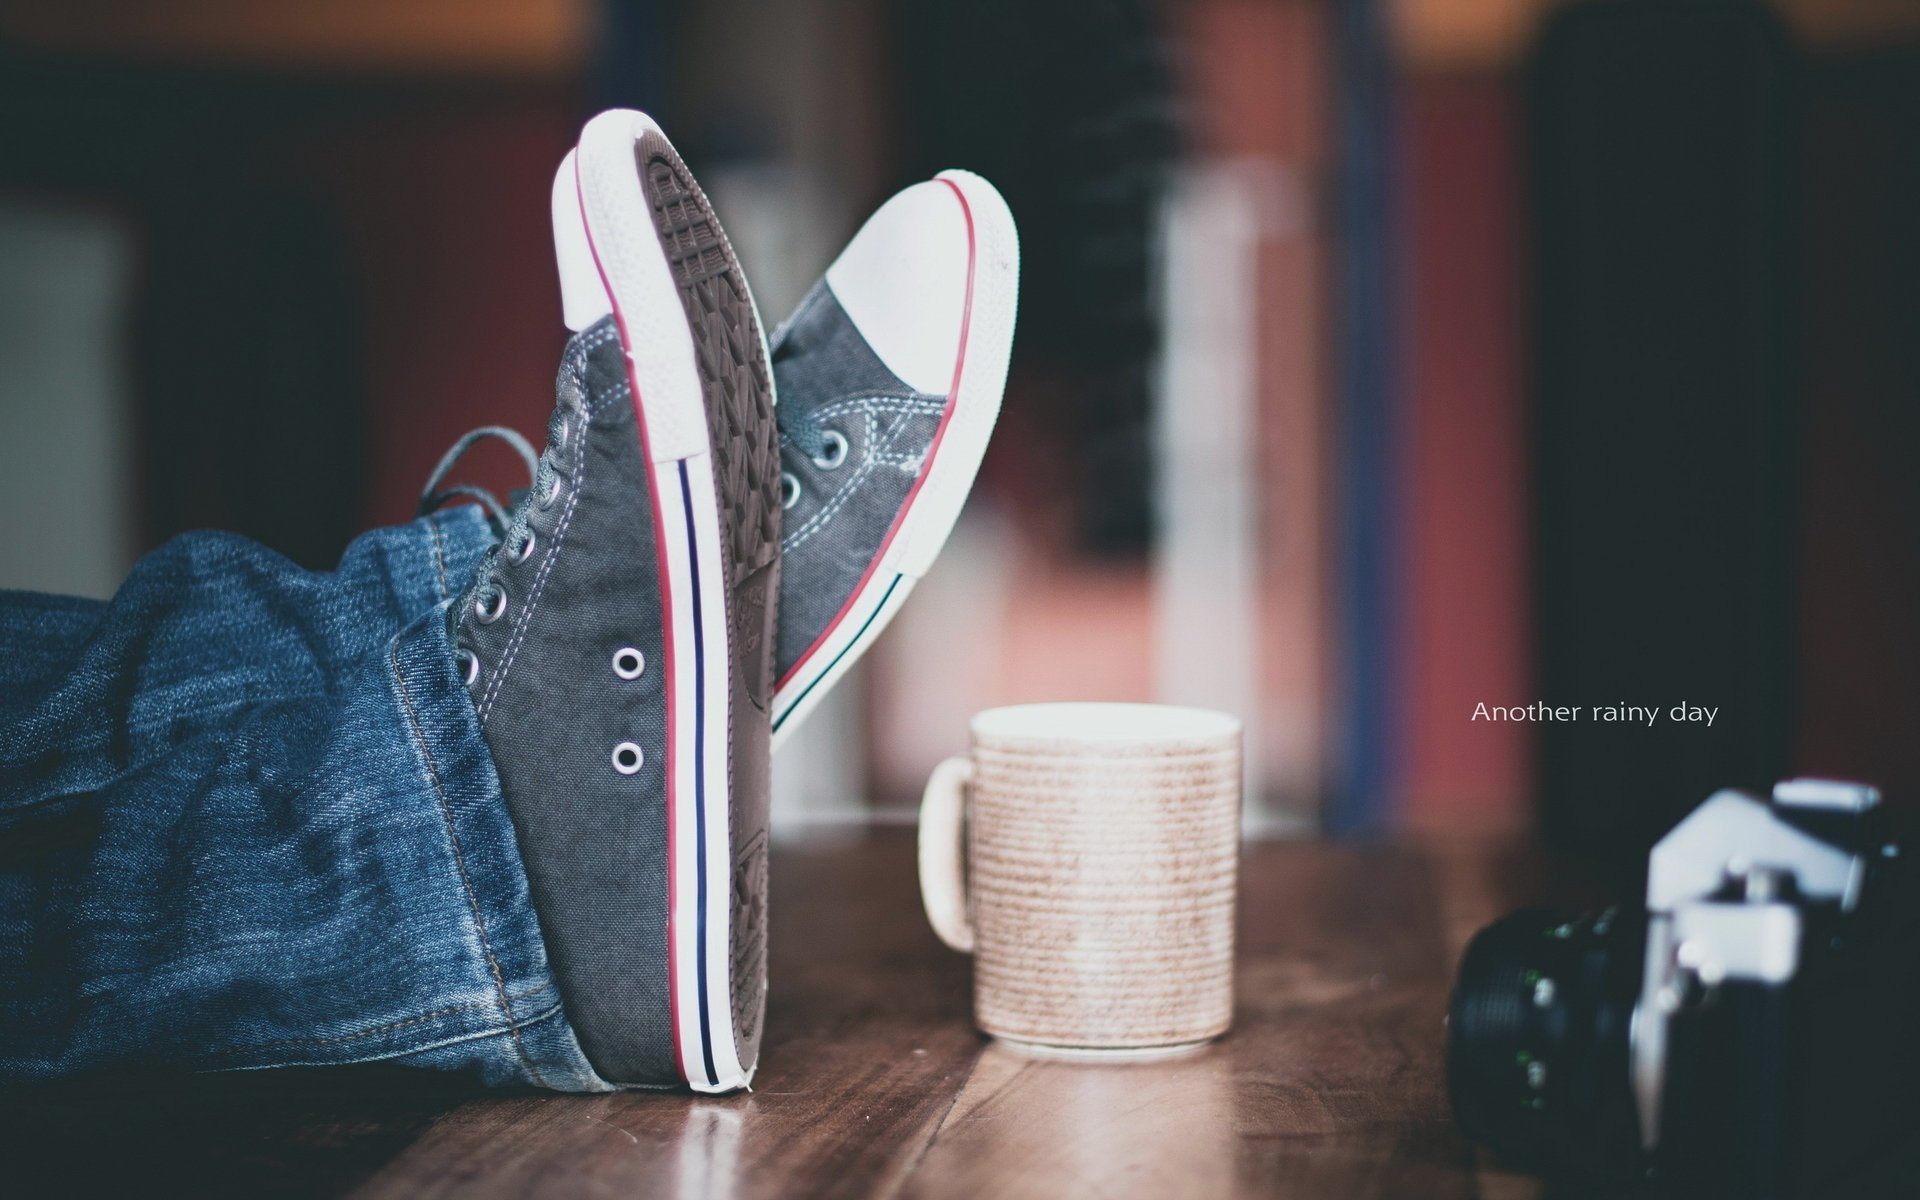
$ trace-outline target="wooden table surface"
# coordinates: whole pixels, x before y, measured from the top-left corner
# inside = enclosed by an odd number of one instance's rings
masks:
[[[772,992],[762,1065],[752,1094],[736,1096],[484,1094],[432,1075],[381,1067],[92,1083],[0,1096],[0,1173],[68,1193],[112,1185],[168,1194],[424,1196],[1072,1196],[1533,1197],[1532,1181],[1488,1171],[1449,1119],[1442,1070],[1442,1016],[1456,950],[1477,925],[1556,887],[1530,854],[1467,845],[1363,846],[1307,842],[1250,845],[1243,860],[1237,1024],[1225,1040],[1194,1056],[1154,1065],[1085,1065],[1036,1061],[993,1045],[970,1027],[968,961],[937,943],[918,908],[911,836],[891,829],[839,844],[782,849],[774,863]]]

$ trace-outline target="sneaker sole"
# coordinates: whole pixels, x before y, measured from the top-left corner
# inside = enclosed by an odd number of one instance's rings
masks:
[[[1017,306],[1019,242],[1012,216],[998,191],[978,175],[954,169],[935,176],[950,189],[964,213],[969,240],[969,261],[956,365],[947,404],[921,472],[874,559],[839,612],[814,642],[776,683],[773,712],[773,744],[776,749],[875,641],[943,548],[971,489],[996,422],[1006,379]]]
[[[676,1060],[682,1077],[695,1091],[724,1092],[747,1086],[756,1065],[765,994],[767,736],[774,604],[778,587],[778,458],[765,339],[737,260],[703,193],[665,136],[646,115],[617,109],[588,122],[574,159],[586,239],[619,326],[649,478],[663,589],[667,710],[668,944]]]

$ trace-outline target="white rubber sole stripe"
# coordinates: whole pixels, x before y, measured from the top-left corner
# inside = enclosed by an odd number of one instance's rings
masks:
[[[636,142],[649,134],[665,138],[651,118],[629,110],[612,110],[587,123],[574,156],[575,182],[587,242],[620,331],[644,453],[650,464],[650,489],[663,589],[665,662],[668,695],[666,764],[669,861],[668,947],[676,1057],[682,1078],[696,1091],[725,1093],[748,1085],[753,1065],[738,1062],[731,1001],[731,860],[728,749],[730,685],[724,579],[706,405],[686,313],[656,229],[634,154]]]

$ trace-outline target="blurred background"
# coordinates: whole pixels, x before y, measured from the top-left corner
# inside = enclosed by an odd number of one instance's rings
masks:
[[[962,165],[996,181],[1022,226],[1024,282],[1014,364],[996,442],[951,547],[878,648],[781,756],[775,820],[784,833],[909,818],[927,768],[964,744],[967,714],[996,702],[1155,698],[1232,709],[1249,725],[1250,828],[1258,832],[1544,831],[1561,843],[1626,863],[1709,788],[1807,770],[1875,780],[1898,796],[1920,785],[1920,11],[1910,0],[1595,0],[740,0],[671,4],[632,0],[0,0],[0,499],[9,515],[0,585],[107,596],[136,556],[183,529],[235,528],[319,569],[362,527],[407,520],[436,457],[466,428],[490,421],[540,431],[563,338],[546,215],[551,173],[591,111],[626,104],[655,113],[705,182],[775,325],[872,208],[899,186]],[[1714,707],[1715,724],[1534,726],[1473,720],[1475,707],[1536,702]],[[518,485],[506,455],[478,465],[482,483]]]

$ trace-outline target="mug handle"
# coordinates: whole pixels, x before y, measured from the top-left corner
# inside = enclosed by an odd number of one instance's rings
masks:
[[[973,762],[967,755],[948,758],[935,767],[925,787],[919,816],[918,859],[921,894],[929,922],[942,941],[956,951],[971,953],[975,939],[970,917],[970,897],[963,865],[963,826],[967,796],[973,775]]]

